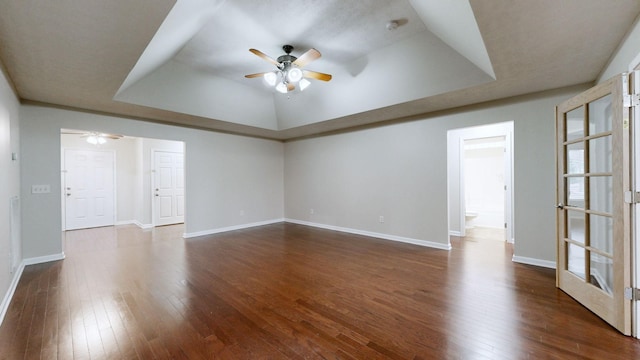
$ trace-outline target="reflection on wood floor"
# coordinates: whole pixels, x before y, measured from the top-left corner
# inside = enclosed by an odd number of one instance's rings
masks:
[[[465,240],[470,241],[481,241],[485,240],[498,241],[504,242],[506,239],[506,229],[502,229],[481,227],[473,227],[465,230],[466,233]]]
[[[66,232],[65,239],[66,260],[26,267],[0,331],[0,359],[215,359],[307,359],[569,359],[640,359],[640,341],[623,336],[555,287],[554,271],[511,262],[512,246],[501,241],[478,241],[471,238],[452,238],[452,251],[445,251],[291,224],[283,223],[184,240],[181,236],[185,229],[180,225],[144,231],[130,225]]]

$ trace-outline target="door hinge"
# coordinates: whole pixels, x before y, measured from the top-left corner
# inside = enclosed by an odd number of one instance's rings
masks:
[[[623,101],[624,107],[635,107],[640,105],[640,94],[633,94],[629,95],[624,95],[623,97]]]
[[[640,289],[628,287],[624,287],[624,296],[625,300],[629,300],[636,301],[640,300]]]
[[[624,194],[624,202],[628,204],[635,204],[640,203],[640,192],[629,191],[625,191]]]

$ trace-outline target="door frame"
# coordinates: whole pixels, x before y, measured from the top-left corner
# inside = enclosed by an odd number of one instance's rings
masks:
[[[640,106],[636,106],[632,113],[632,138],[631,143],[632,161],[632,180],[633,188],[636,192],[640,187],[640,143]],[[639,204],[633,204],[632,209],[632,248],[636,250],[632,258],[632,275],[633,273],[632,286],[635,289],[640,289],[640,211]],[[631,84],[633,93],[640,94],[640,52],[630,64],[628,69],[632,79]],[[632,317],[632,335],[640,340],[640,299],[636,299],[632,307],[633,316]]]
[[[111,153],[113,157],[112,169],[113,179],[113,190],[112,194],[113,198],[113,225],[116,225],[117,213],[117,163],[116,165],[117,158],[115,149],[96,149],[89,147],[61,147],[61,212],[61,223],[63,231],[67,231],[66,222],[66,172],[67,174],[65,159],[66,161],[66,151],[82,151],[105,152]]]
[[[187,176],[186,175],[186,171],[184,169],[186,166],[186,160],[185,151],[181,152],[173,150],[167,150],[156,148],[151,148],[151,172],[150,181],[151,185],[149,191],[150,189],[151,209],[151,222],[153,227],[158,226],[156,216],[156,208],[157,204],[155,194],[156,168],[155,157],[156,153],[161,152],[168,153],[181,154],[183,158],[183,177]],[[186,213],[184,219],[186,222]],[[185,179],[182,180],[186,184]],[[184,191],[186,192],[186,185]],[[185,205],[185,211],[186,209],[186,203]]]
[[[504,136],[505,140],[505,184],[507,188],[505,192],[505,210],[506,236],[509,243],[515,243],[514,208],[514,121],[504,122],[480,125],[449,130],[447,133],[448,137],[447,163],[448,167],[448,196],[449,235],[465,237],[465,217],[464,162],[464,141],[473,139]],[[459,225],[458,229],[451,229],[451,219],[455,216]]]

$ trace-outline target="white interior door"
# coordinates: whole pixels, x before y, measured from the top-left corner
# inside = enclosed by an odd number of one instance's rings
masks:
[[[184,153],[161,151],[153,151],[154,169],[154,185],[153,189],[154,213],[154,225],[159,226],[164,225],[175,224],[184,222]]]
[[[79,150],[65,149],[64,168],[65,230],[69,230],[114,225],[114,155],[113,151],[95,150]]]

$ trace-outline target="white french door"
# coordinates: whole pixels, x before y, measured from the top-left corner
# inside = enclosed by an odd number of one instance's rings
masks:
[[[176,152],[163,151],[153,150],[154,172],[153,196],[154,210],[154,225],[158,226],[182,223],[184,222],[184,154]]]
[[[568,100],[557,106],[557,224],[557,286],[621,332],[627,335],[631,334],[631,300],[629,296],[631,284],[631,204],[636,196],[631,191],[630,110],[625,104],[629,89],[629,77],[623,73]]]
[[[114,209],[114,152],[107,150],[81,150],[65,149],[63,169],[64,179],[65,230],[70,230],[114,225],[115,218]]]

